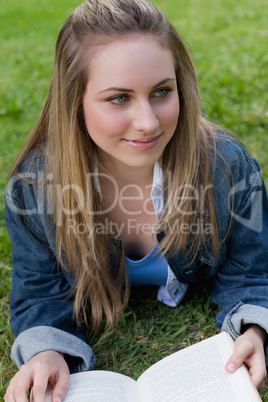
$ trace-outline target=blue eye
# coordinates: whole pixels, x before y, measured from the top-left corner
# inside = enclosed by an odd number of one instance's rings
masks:
[[[128,102],[128,96],[124,95],[119,95],[121,96],[112,97],[114,98],[109,99],[110,102],[116,105],[120,105],[126,102],[127,100]]]
[[[155,98],[156,97],[163,98],[167,96],[170,91],[171,93],[172,89],[170,88],[162,88],[158,90],[154,93]]]

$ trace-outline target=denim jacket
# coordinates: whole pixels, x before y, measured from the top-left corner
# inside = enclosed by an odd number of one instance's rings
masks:
[[[218,131],[216,138],[217,153],[213,162],[212,177],[212,187],[214,195],[219,236],[221,240],[219,253],[215,257],[210,242],[201,247],[193,262],[191,257],[181,253],[166,256],[170,268],[181,283],[202,283],[209,280],[214,280],[213,301],[223,307],[216,317],[216,323],[219,328],[230,333],[234,339],[241,334],[243,325],[258,324],[268,332],[268,196],[259,166],[255,160],[239,142],[227,134]],[[92,369],[95,363],[95,355],[85,340],[85,331],[83,327],[78,327],[73,317],[73,299],[70,294],[74,286],[74,277],[59,265],[55,244],[55,226],[46,193],[43,188],[45,156],[35,151],[26,157],[19,168],[19,172],[12,177],[5,193],[6,209],[6,222],[12,243],[12,259],[13,263],[11,301],[11,326],[16,338],[12,348],[12,358],[19,367],[41,351],[54,350],[64,353],[71,372],[83,371]],[[117,261],[122,252],[122,244],[120,239],[114,239],[114,247],[110,261],[112,270],[116,268]],[[158,242],[166,234],[158,235]]]

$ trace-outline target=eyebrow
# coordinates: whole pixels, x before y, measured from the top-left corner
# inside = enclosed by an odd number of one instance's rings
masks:
[[[134,93],[135,91],[131,89],[124,88],[118,87],[109,87],[109,88],[102,90],[99,92],[97,93],[99,94],[110,91],[114,91],[125,92]],[[167,78],[162,80],[152,87],[152,89],[154,89],[161,85],[162,85],[169,81],[176,81],[176,79],[174,78]]]

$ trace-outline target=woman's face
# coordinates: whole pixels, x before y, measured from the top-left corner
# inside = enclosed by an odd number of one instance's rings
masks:
[[[84,118],[89,135],[97,146],[99,158],[104,162],[108,162],[110,166],[115,166],[120,169],[128,167],[141,167],[152,166],[160,157],[165,147],[173,135],[176,127],[179,114],[179,102],[174,64],[171,51],[162,46],[152,37],[148,35],[138,35],[115,40],[98,48],[90,62],[89,79],[83,99]]]

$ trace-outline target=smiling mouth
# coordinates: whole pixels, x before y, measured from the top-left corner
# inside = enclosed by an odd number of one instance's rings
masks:
[[[123,139],[124,142],[129,145],[138,150],[143,151],[148,150],[154,147],[157,143],[161,135],[160,133],[160,135],[152,137],[144,138],[140,138],[135,140],[131,140]]]
[[[159,136],[141,138],[137,139],[133,140],[135,139],[131,139],[129,140],[125,139],[123,140],[127,142],[138,143],[143,143],[145,144],[153,142],[159,138],[161,134],[157,135]]]

